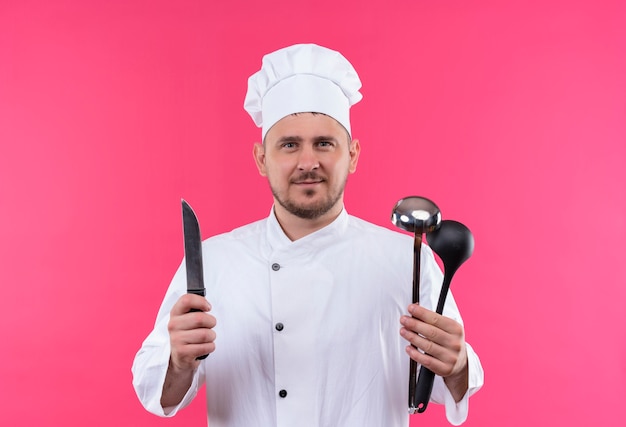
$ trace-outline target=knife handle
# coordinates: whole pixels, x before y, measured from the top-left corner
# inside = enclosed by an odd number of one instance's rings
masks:
[[[205,297],[205,288],[201,288],[203,289],[190,289],[186,292],[193,294]],[[206,359],[209,354],[205,354],[196,358],[196,360],[202,360]],[[191,309],[190,312],[198,312],[202,310],[196,309]]]

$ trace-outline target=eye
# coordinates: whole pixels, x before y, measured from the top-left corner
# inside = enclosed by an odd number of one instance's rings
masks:
[[[317,145],[321,148],[330,148],[334,146],[333,142],[328,140],[321,140],[323,141],[319,141]]]
[[[281,143],[281,148],[290,149],[292,149],[296,147],[296,144],[293,142],[286,142],[282,144]]]

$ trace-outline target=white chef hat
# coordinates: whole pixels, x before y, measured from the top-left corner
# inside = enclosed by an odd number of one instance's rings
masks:
[[[270,128],[281,119],[293,113],[306,112],[323,113],[335,119],[350,133],[349,108],[363,98],[360,92],[361,82],[355,70],[348,60],[341,53],[313,44],[297,44],[268,54],[263,57],[261,70],[252,75],[248,80],[248,89],[244,103],[244,107],[258,127],[262,127],[262,135],[263,139]]]

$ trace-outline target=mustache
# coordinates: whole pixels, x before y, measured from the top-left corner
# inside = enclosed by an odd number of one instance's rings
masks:
[[[321,175],[314,171],[310,171],[308,172],[304,172],[292,178],[291,181],[293,183],[299,183],[309,181],[325,181],[326,179],[325,177]]]

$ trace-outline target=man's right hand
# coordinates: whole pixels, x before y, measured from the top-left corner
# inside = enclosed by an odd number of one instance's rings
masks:
[[[184,294],[171,309],[168,329],[170,338],[171,352],[170,365],[176,371],[186,371],[195,369],[201,363],[197,358],[203,355],[209,354],[215,350],[215,342],[216,335],[212,328],[216,325],[216,318],[208,313],[212,309],[205,297],[192,294]],[[192,309],[199,310],[191,312]]]

